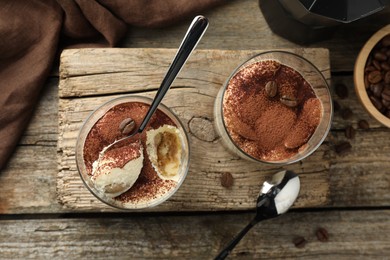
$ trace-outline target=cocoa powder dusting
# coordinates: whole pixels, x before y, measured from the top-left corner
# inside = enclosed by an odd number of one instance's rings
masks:
[[[238,71],[230,80],[223,98],[223,116],[227,130],[233,141],[246,153],[257,159],[273,161],[286,159],[296,154],[301,146],[305,145],[314,132],[320,121],[322,113],[322,105],[308,82],[294,69],[272,60],[267,60],[254,63]],[[276,96],[270,97],[265,90],[265,85],[272,80],[278,87]],[[297,106],[289,106],[280,101],[281,97],[287,97],[297,103]]]
[[[92,175],[92,163],[98,159],[100,151],[105,147],[116,140],[125,136],[117,128],[123,120],[130,117],[135,121],[136,125],[140,125],[150,106],[140,102],[129,102],[120,104],[112,108],[101,118],[97,122],[92,128],[86,139],[84,147],[84,160],[88,174]],[[141,143],[143,147],[144,159],[144,165],[138,178],[134,185],[126,192],[115,198],[115,199],[125,203],[134,203],[148,201],[158,197],[176,187],[176,182],[167,180],[163,180],[159,178],[151,163],[146,150],[146,132],[151,129],[156,129],[165,124],[171,125],[177,127],[171,119],[161,111],[157,110],[150,120],[148,125],[141,135]],[[130,157],[138,158],[139,154],[134,153],[137,147],[139,152],[139,146],[133,144],[138,141],[137,137],[132,140],[128,140],[126,145],[121,144],[121,147],[115,147],[104,155],[116,158],[114,166],[120,168],[129,161]]]

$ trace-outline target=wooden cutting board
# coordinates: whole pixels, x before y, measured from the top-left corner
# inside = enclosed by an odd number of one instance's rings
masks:
[[[214,100],[218,91],[234,69],[241,63],[262,50],[196,50],[189,59],[163,100],[164,104],[171,108],[183,122],[189,134],[191,150],[191,164],[186,180],[176,194],[163,204],[147,211],[200,211],[243,210],[252,209],[263,181],[282,168],[268,165],[261,165],[243,160],[229,153],[222,145],[213,128],[213,110]],[[176,52],[174,49],[75,49],[64,51],[61,56],[60,68],[59,105],[58,175],[57,184],[58,200],[70,211],[116,211],[97,200],[84,186],[78,174],[75,159],[75,147],[77,135],[82,123],[92,110],[103,103],[113,98],[127,94],[132,94],[153,97]],[[295,171],[301,177],[301,189],[299,197],[293,206],[298,208],[323,206],[329,203],[329,172],[330,164],[326,157],[329,147],[324,143],[318,150],[307,159],[284,168]],[[327,49],[307,48],[287,50],[301,55],[314,63],[324,75],[330,82],[330,72],[329,53]],[[235,180],[231,188],[222,188],[220,178],[224,172],[230,172]]]

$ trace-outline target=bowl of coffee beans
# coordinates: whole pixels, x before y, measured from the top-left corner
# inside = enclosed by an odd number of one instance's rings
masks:
[[[387,25],[374,34],[365,44],[359,54],[356,61],[354,71],[354,79],[355,89],[362,104],[371,116],[385,126],[390,127],[390,25]]]

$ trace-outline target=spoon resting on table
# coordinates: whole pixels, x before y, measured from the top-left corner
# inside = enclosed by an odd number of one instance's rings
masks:
[[[262,186],[256,205],[256,214],[253,220],[218,254],[215,260],[225,259],[232,250],[236,246],[249,230],[259,222],[268,219],[276,217],[286,212],[293,204],[298,196],[300,189],[300,181],[298,176],[292,171],[281,171],[274,175],[271,181],[265,181]]]

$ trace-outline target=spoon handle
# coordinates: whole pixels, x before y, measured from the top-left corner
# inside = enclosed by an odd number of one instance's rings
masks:
[[[140,134],[144,129],[171,85],[190,55],[202,37],[206,30],[208,26],[208,21],[206,17],[200,16],[196,16],[189,27],[185,36],[177,52],[175,57],[170,66],[164,78],[148,111],[138,130]]]
[[[259,221],[255,219],[253,219],[241,232],[237,234],[235,238],[231,240],[229,244],[213,259],[216,260],[222,260],[226,258],[233,249],[240,241],[252,227],[258,223]]]

